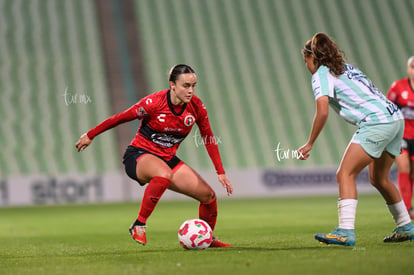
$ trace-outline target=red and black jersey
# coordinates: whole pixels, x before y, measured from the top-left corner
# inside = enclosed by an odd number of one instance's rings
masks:
[[[405,120],[405,124],[404,137],[406,139],[414,139],[414,90],[412,86],[411,88],[410,82],[408,78],[404,78],[394,82],[389,89],[387,97],[393,102],[398,105],[402,112]]]
[[[170,90],[164,90],[152,94],[145,97],[128,109],[107,119],[86,133],[91,140],[99,134],[122,123],[136,119],[142,120],[141,124],[135,137],[129,145],[142,148],[161,157],[166,160],[171,159],[175,154],[180,144],[189,133],[195,123],[198,125],[201,136],[206,141],[205,145],[209,155],[213,162],[218,174],[225,174],[218,149],[210,125],[206,108],[200,99],[194,95],[189,103],[177,106],[173,105],[170,98]]]

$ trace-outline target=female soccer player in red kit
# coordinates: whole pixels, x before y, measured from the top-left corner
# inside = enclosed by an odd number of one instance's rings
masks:
[[[144,192],[138,216],[136,220],[129,229],[132,238],[140,244],[146,245],[146,237],[145,230],[147,220],[164,192],[167,188],[171,190],[191,197],[199,201],[199,218],[205,220],[214,231],[217,217],[217,204],[215,192],[196,172],[175,155],[179,145],[190,132],[194,123],[198,125],[201,135],[204,139],[207,151],[215,167],[220,182],[226,190],[228,195],[232,194],[233,188],[225,174],[217,145],[210,126],[206,108],[200,99],[193,94],[197,81],[195,71],[188,65],[181,64],[173,67],[169,73],[169,81],[170,89],[159,91],[144,98],[130,108],[105,120],[80,137],[76,145],[77,151],[82,151],[90,144],[95,136],[122,123],[137,119],[142,121],[137,133],[124,154],[123,161],[127,175],[142,185],[148,184]],[[210,247],[228,247],[232,245],[221,242],[215,237]]]
[[[395,158],[398,169],[398,185],[405,204],[412,220],[414,217],[414,210],[412,207],[413,187],[414,181],[414,56],[411,56],[407,62],[407,78],[401,79],[394,82],[389,89],[387,97],[399,106],[403,114],[405,122],[405,127],[402,145],[403,151],[401,155]]]

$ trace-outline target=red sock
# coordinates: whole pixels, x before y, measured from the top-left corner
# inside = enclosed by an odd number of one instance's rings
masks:
[[[409,209],[412,207],[411,198],[412,200],[412,193],[413,193],[412,189],[412,185],[409,173],[398,173],[398,184],[400,192],[406,207]]]
[[[212,230],[214,230],[217,218],[217,201],[215,197],[212,201],[204,203],[200,203],[199,206],[199,218],[207,222],[210,226]]]
[[[162,195],[168,187],[170,185],[171,181],[167,178],[155,176],[149,183],[145,190],[142,200],[137,220],[143,223],[146,223],[146,221],[153,211],[158,202]]]

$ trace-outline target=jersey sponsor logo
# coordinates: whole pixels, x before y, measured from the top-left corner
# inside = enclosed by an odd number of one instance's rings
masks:
[[[370,138],[366,138],[366,142],[376,145],[380,144],[379,143],[379,142],[374,140]]]
[[[165,120],[166,114],[161,114],[157,116],[157,119],[161,122],[165,122]]]
[[[152,99],[151,98],[147,98],[149,99],[146,99],[145,103],[148,105],[152,103]]]
[[[184,118],[184,124],[188,127],[193,125],[195,121],[195,119],[193,115],[190,114],[188,115]]]
[[[184,140],[185,137],[180,137],[169,134],[161,133],[154,133],[150,135],[150,140],[154,143],[168,148],[180,143]]]
[[[185,138],[187,134],[183,135],[168,133],[159,132],[153,129],[144,121],[143,122],[139,130],[139,132],[143,137],[152,142],[155,144],[168,148],[172,147],[177,144],[181,143]]]
[[[176,128],[166,127],[165,126],[164,131],[169,132],[181,132],[184,130],[181,128]]]

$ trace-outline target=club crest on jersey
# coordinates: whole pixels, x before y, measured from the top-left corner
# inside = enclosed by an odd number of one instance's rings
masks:
[[[193,115],[190,114],[188,115],[184,118],[184,124],[188,127],[193,125],[195,121],[195,119]]]
[[[137,112],[138,117],[142,117],[146,115],[147,115],[147,114],[146,110],[142,107],[140,107]]]

